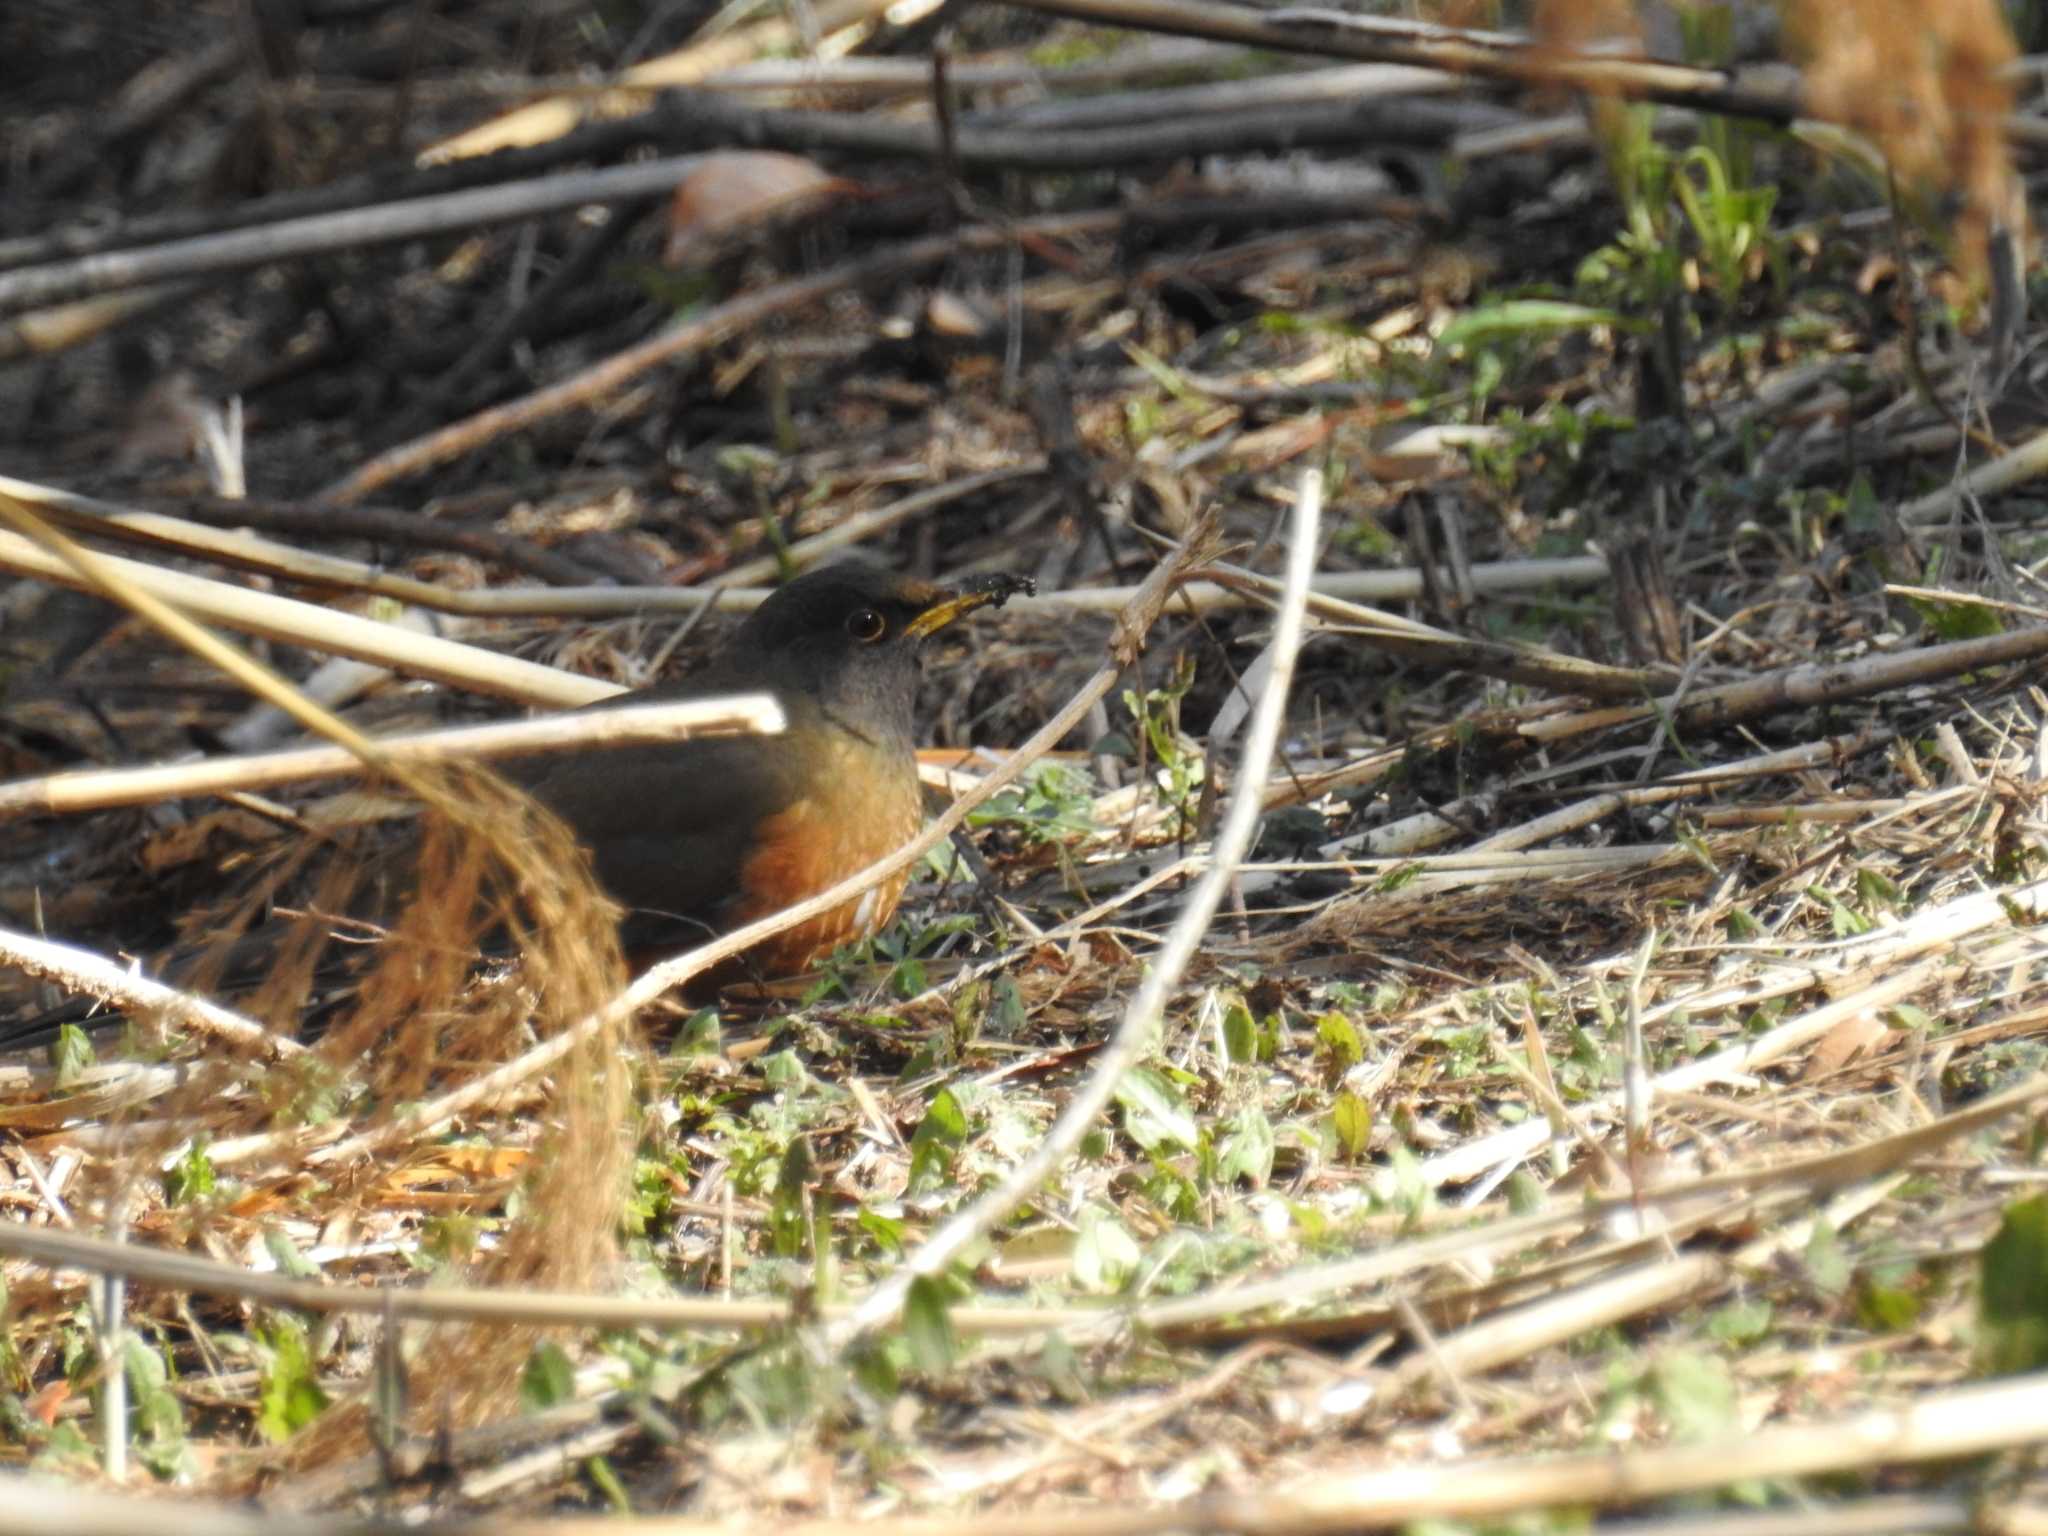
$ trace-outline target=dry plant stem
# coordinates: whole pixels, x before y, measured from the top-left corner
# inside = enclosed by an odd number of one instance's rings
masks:
[[[1352,147],[1364,142],[1442,152],[1475,126],[1497,126],[1505,114],[1484,104],[1353,93],[1332,101],[1281,91],[1223,106],[1188,104],[1173,112],[1163,104],[1157,119],[1069,127],[1038,123],[994,127],[965,118],[950,145],[935,123],[896,120],[879,115],[753,107],[707,91],[675,91],[663,97],[664,136],[694,145],[745,144],[803,154],[931,161],[942,175],[950,164],[970,169],[1053,172],[1099,170],[1220,154],[1283,153],[1315,147]],[[1362,213],[1376,211],[1372,199],[1353,204]]]
[[[587,585],[603,581],[603,573],[521,536],[503,533],[470,523],[445,520],[419,511],[387,506],[340,509],[291,501],[197,497],[166,497],[145,509],[203,527],[262,531],[274,537],[287,535],[322,542],[373,542],[405,549],[440,550],[466,555],[522,572],[550,585]]]
[[[1163,1536],[1192,1529],[1224,1536],[1313,1536],[1586,1505],[1628,1505],[1750,1481],[1948,1461],[2030,1446],[2048,1437],[2048,1372],[1923,1394],[1908,1404],[1795,1424],[1779,1424],[1682,1446],[1549,1457],[1454,1460],[1444,1465],[1368,1466],[1356,1473],[1325,1473],[1266,1487],[1163,1503],[1099,1504],[1034,1513],[978,1512],[971,1523],[978,1536]],[[137,1497],[7,1477],[8,1530],[31,1536],[118,1536],[145,1529],[155,1536],[400,1536],[400,1532],[478,1536],[479,1522],[420,1523],[316,1515],[282,1519],[274,1513],[252,1515],[230,1506]],[[736,1527],[721,1520],[607,1515],[600,1518],[492,1519],[487,1526],[493,1536],[729,1536]],[[959,1516],[784,1519],[780,1536],[958,1536]],[[1863,1527],[1826,1523],[1794,1527],[1795,1536],[1844,1536]],[[1973,1508],[1966,1529],[1982,1529],[1985,1511]],[[1637,1523],[1633,1536],[1655,1536],[1662,1526]],[[1747,1526],[1716,1527],[1717,1536],[1744,1536]],[[1700,1517],[1691,1517],[1675,1528],[1690,1534]],[[1786,1536],[1786,1528],[1766,1524],[1771,1536]],[[2024,1507],[2005,1513],[2040,1518]]]
[[[1256,48],[1409,65],[1495,79],[1542,82],[1607,95],[1789,123],[1798,115],[1802,101],[1796,88],[1762,89],[1746,87],[1728,72],[1608,56],[1567,54],[1517,37],[1462,32],[1452,28],[1382,32],[1351,25],[1357,18],[1334,10],[1298,9],[1269,12],[1203,0],[1016,0],[1023,8],[1105,25],[1199,37]]]
[[[448,590],[435,584],[392,574],[381,567],[349,559],[315,554],[291,545],[245,533],[212,527],[174,515],[136,509],[41,484],[0,476],[0,492],[32,507],[50,521],[78,533],[164,550],[245,571],[336,590],[366,592],[421,606],[446,608]]]
[[[78,346],[126,323],[185,300],[197,291],[197,285],[181,283],[156,285],[29,312],[0,323],[0,365],[33,355],[47,355]]]
[[[77,545],[44,522],[34,508],[0,490],[0,518],[14,525],[25,542],[35,540],[86,590],[120,603],[199,657],[212,663],[251,691],[290,714],[303,728],[325,736],[359,756],[375,755],[368,739],[301,697],[285,680],[209,631],[161,597],[128,580],[117,563]]]
[[[1844,663],[1813,663],[1691,693],[1685,703],[1669,714],[1681,729],[1710,729],[1789,709],[1839,702],[2048,654],[2048,624],[1975,640],[1950,642]],[[1525,723],[1516,728],[1519,735],[1538,742],[1563,740],[1592,731],[1661,717],[1668,710],[1662,703],[1601,709]]]
[[[780,567],[766,558],[733,566],[708,587],[559,586],[456,589],[394,574],[378,566],[339,557],[313,554],[274,540],[219,530],[171,514],[149,512],[29,482],[0,476],[0,489],[75,527],[303,584],[388,597],[425,609],[474,617],[608,617],[697,612],[714,599],[723,607],[741,611],[758,605],[772,589],[744,584],[767,579]],[[1045,469],[1042,461],[1032,460],[929,489],[864,513],[791,546],[788,555],[799,568],[950,501]],[[1323,573],[1316,579],[1314,609],[1330,618],[1387,629],[1439,644],[1468,644],[1432,627],[1351,605],[1350,600],[1404,601],[1423,594],[1422,574],[1411,567],[1364,572]],[[1608,567],[1600,556],[1482,563],[1470,568],[1475,591],[1508,592],[1605,581]],[[1264,577],[1218,565],[1227,585],[1192,580],[1182,590],[1192,612],[1205,612],[1266,600],[1278,588]],[[1644,680],[1629,671],[1550,656],[1557,669],[1543,676],[1588,692],[1640,691]],[[1117,613],[1134,597],[1135,587],[1105,587],[1048,592],[1035,601],[1079,612]],[[318,649],[327,610],[303,604],[314,615],[305,631],[272,636]],[[237,586],[212,582],[209,589],[230,625]],[[176,576],[183,583],[205,578]]]
[[[375,739],[383,761],[397,763],[444,762],[459,759],[487,760],[517,754],[744,733],[777,734],[785,727],[780,708],[770,694],[747,694],[718,699],[636,706]],[[27,813],[61,814],[196,795],[269,788],[310,779],[359,774],[366,768],[359,756],[340,748],[317,747],[250,756],[124,769],[71,771],[0,785],[0,819]]]
[[[0,964],[55,982],[72,992],[93,996],[131,1014],[160,1017],[173,1026],[223,1039],[244,1052],[269,1060],[282,1060],[304,1055],[304,1047],[248,1018],[138,974],[92,952],[0,928]]]
[[[1631,1503],[1749,1480],[1944,1460],[2028,1444],[2048,1434],[2048,1373],[1924,1395],[1896,1409],[1874,1410],[1831,1421],[1765,1427],[1738,1436],[1652,1451],[1496,1462],[1465,1460],[1438,1467],[1379,1469],[1348,1476],[1319,1476],[1270,1493],[1239,1495],[1203,1509],[1205,1527],[1255,1536],[1342,1531],[1406,1523],[1429,1517],[1474,1516],[1564,1505]]]
[[[1895,739],[1895,731],[1872,728],[1850,736],[1832,738],[1751,758],[1677,774],[1664,783],[1599,793],[1473,844],[1473,852],[1520,849],[1575,831],[1627,808],[1662,804],[1712,792],[1715,788],[1744,779],[1796,772],[1842,762]]]
[[[721,609],[743,610],[760,604],[770,588],[719,585],[696,587],[644,587],[622,586],[556,587],[510,586],[463,590],[437,589],[431,603],[423,592],[419,604],[471,617],[576,617],[598,619],[657,613],[695,613],[715,598]],[[1608,578],[1604,559],[1584,558],[1478,563],[1469,568],[1475,592],[1502,593],[1599,584]],[[1338,600],[1398,601],[1420,597],[1424,590],[1421,573],[1412,567],[1370,571],[1323,573],[1316,578],[1316,593]],[[1132,599],[1137,587],[1066,588],[1017,601],[1080,613],[1118,614]],[[1268,601],[1261,593],[1200,581],[1190,581],[1183,588],[1191,613],[1208,613]],[[1577,661],[1578,676],[1627,674],[1627,668],[1602,669]],[[790,549],[800,564],[817,551],[804,540]],[[1330,616],[1355,618],[1367,611],[1331,608]],[[1416,626],[1422,635],[1443,633]]]
[[[1120,214],[1063,215],[1022,222],[1012,227],[975,226],[890,247],[808,276],[773,284],[740,295],[699,315],[673,324],[647,340],[558,383],[484,411],[377,456],[320,493],[321,499],[354,502],[392,481],[421,472],[477,450],[503,436],[607,398],[639,376],[754,328],[768,318],[810,305],[839,292],[936,264],[959,250],[1000,249],[1021,238],[1056,238],[1101,232],[1116,227]]]
[[[1940,978],[1948,968],[1940,961],[1932,961],[1886,976],[1867,987],[1799,1015],[1750,1042],[1728,1047],[1659,1076],[1649,1086],[1658,1095],[1690,1091],[1718,1082],[1743,1079],[1766,1064],[1825,1036],[1843,1021],[1899,1003]],[[1547,1123],[1527,1123],[1423,1160],[1419,1176],[1433,1186],[1476,1176],[1499,1163],[1517,1161],[1536,1151],[1548,1137]],[[1587,1118],[1611,1116],[1622,1108],[1620,1093],[1610,1092],[1580,1107]]]
[[[1745,1246],[1732,1260],[1716,1251],[1655,1259],[1610,1274],[1527,1305],[1510,1308],[1439,1341],[1440,1357],[1447,1368],[1476,1373],[1497,1369],[1546,1349],[1570,1342],[1631,1317],[1690,1301],[1696,1303],[1726,1288],[1736,1269],[1760,1270],[1785,1254],[1803,1249],[1811,1239],[1816,1220],[1809,1218],[1792,1222]],[[1823,1216],[1839,1231],[1884,1199],[1904,1178],[1899,1174],[1875,1187],[1852,1191],[1829,1204]],[[1438,1367],[1435,1361],[1416,1359],[1389,1374],[1384,1395],[1397,1399],[1428,1380]]]
[[[734,31],[695,39],[680,49],[633,65],[621,73],[615,85],[593,101],[580,94],[529,103],[429,147],[418,158],[426,165],[499,151],[513,145],[534,145],[568,132],[589,115],[629,112],[644,103],[650,91],[693,84],[718,71],[751,62],[758,57],[799,51],[814,56],[829,37],[864,25],[883,10],[887,0],[826,0],[796,16],[779,14]]]
[[[165,550],[304,585],[385,596],[420,608],[466,615],[521,616],[602,616],[702,609],[714,588],[630,587],[590,584],[592,574],[517,540],[493,538],[491,549],[471,548],[454,529],[440,543],[496,559],[519,552],[527,565],[550,562],[558,574],[577,569],[579,580],[543,588],[511,586],[462,590],[395,574],[380,565],[308,552],[290,544],[217,527],[172,514],[140,510],[0,475],[0,493],[12,494],[72,530]],[[790,546],[788,561],[799,570],[833,552],[950,502],[1044,470],[1043,460],[1032,460],[930,488],[871,511],[853,514],[829,529]],[[744,585],[774,578],[782,566],[766,557],[734,566],[720,575],[714,589],[732,591],[735,603],[757,605],[770,589]],[[328,531],[366,513],[366,509],[307,506],[275,509],[324,519]],[[438,526],[431,521],[384,510],[378,518],[402,519],[426,530]]]
[[[188,208],[124,220],[111,228],[71,226],[32,236],[0,239],[0,269],[10,269],[312,216],[421,200],[478,185],[500,185],[558,171],[567,164],[619,158],[657,138],[659,127],[645,112],[635,120],[599,122],[566,139],[398,177],[372,173],[223,207]],[[1160,74],[1241,73],[1246,56],[1191,40],[1154,40],[1135,61],[1127,53],[1054,71],[1003,62],[964,64],[956,77],[963,87],[1015,85],[1042,86],[1058,94]],[[901,90],[919,96],[928,88],[929,71],[919,60],[880,58],[812,58],[755,61],[684,83],[743,93],[765,91]],[[470,101],[478,89],[508,90],[524,97],[543,83],[525,76],[481,81],[472,76],[448,83]],[[613,87],[583,85],[568,93],[588,103]]]
[[[1347,602],[1335,589],[1339,583],[1354,587],[1352,596],[1360,595],[1366,583],[1321,577],[1310,599],[1311,612],[1345,626],[1323,632],[1357,636],[1380,649],[1445,670],[1460,669],[1585,695],[1637,697],[1662,685],[1664,677],[1649,670],[1607,666],[1535,647],[1474,640],[1420,622]],[[1604,560],[1592,556],[1585,560],[1501,562],[1487,568],[1509,577],[1521,567],[1533,586],[1540,570],[1604,580],[1608,572]],[[1272,579],[1222,564],[1205,572],[1224,588],[1270,597],[1278,588]],[[1388,577],[1413,582],[1414,592],[1387,592],[1384,596],[1420,596],[1424,590],[1421,571],[1411,569],[1371,573],[1389,587]]]
[[[1958,478],[1950,485],[1900,506],[1897,513],[1899,522],[1907,528],[1929,524],[1946,516],[1974,499],[1996,494],[2048,472],[2048,432],[2038,433],[2004,456],[1985,462]]]
[[[965,822],[971,811],[1013,781],[1069,733],[1114,685],[1137,653],[1181,572],[1204,552],[1213,535],[1214,517],[1200,519],[1182,544],[1158,566],[1118,622],[1113,639],[1116,661],[1098,670],[1058,714],[968,794],[961,797],[909,844],[824,892],[649,969],[606,1006],[511,1062],[373,1129],[311,1156],[309,1162],[342,1163],[426,1133],[547,1069],[591,1034],[627,1019],[674,988],[773,935],[852,899],[918,860]],[[268,1156],[299,1144],[298,1137],[282,1135],[251,1139],[238,1153],[244,1159]]]
[[[342,249],[354,249],[513,221],[590,204],[665,195],[702,159],[702,155],[685,155],[628,166],[563,173],[516,183],[451,192],[333,214],[324,214],[0,273],[0,312],[62,303],[105,292],[182,279],[240,271],[276,261]]]
[[[176,552],[234,568],[334,590],[370,592],[419,606],[446,608],[447,588],[395,574],[378,565],[308,552],[292,545],[240,531],[240,522],[224,528],[178,515],[136,509],[52,487],[0,475],[0,491],[35,506],[46,518],[77,533]],[[545,567],[552,581],[570,577],[572,585],[590,584],[595,574],[523,541],[450,528],[433,520],[384,510],[267,506],[270,522],[317,522],[326,537],[403,537],[408,533],[429,546],[454,548],[489,558]],[[208,514],[256,520],[242,503],[224,500],[210,505]],[[364,521],[356,531],[345,526],[358,517]]]
[[[127,588],[167,601],[197,620],[265,638],[382,665],[412,675],[527,704],[574,708],[620,692],[618,686],[450,641],[404,632],[390,625],[271,594],[249,590],[113,556],[95,556],[97,567],[118,577]],[[0,531],[0,569],[95,593],[101,589],[66,562],[23,537]]]
[[[313,1314],[366,1314],[413,1321],[476,1321],[500,1324],[596,1328],[664,1327],[719,1332],[774,1328],[801,1319],[809,1310],[804,1303],[780,1300],[626,1296],[519,1289],[372,1287],[296,1278],[277,1271],[261,1272],[170,1249],[9,1222],[0,1223],[0,1255],[62,1270],[120,1277],[160,1289],[228,1297]],[[953,1315],[961,1331],[992,1336],[1023,1335],[1096,1326],[1117,1315],[1100,1308],[997,1307],[968,1307]],[[827,1315],[846,1315],[850,1306],[835,1306]]]
[[[1097,1059],[1037,1148],[994,1187],[911,1252],[888,1278],[859,1305],[850,1323],[834,1330],[840,1348],[860,1334],[888,1323],[898,1314],[914,1280],[940,1274],[967,1247],[990,1234],[1036,1192],[1076,1148],[1108,1104],[1123,1077],[1149,1047],[1166,1003],[1220,906],[1262,813],[1262,788],[1279,741],[1305,623],[1305,613],[1318,542],[1322,494],[1320,470],[1310,469],[1299,478],[1291,526],[1286,582],[1272,642],[1272,667],[1247,733],[1236,789],[1211,853],[1211,867],[1188,895],[1184,908],[1153,960],[1146,979]]]
[[[1761,1511],[1686,1514],[1600,1523],[1600,1536],[1918,1536],[1918,1532],[1936,1536],[1982,1530],[1989,1536],[2024,1536],[2000,1512],[1980,1511],[1974,1498],[1958,1495],[1882,1495],[1873,1497],[1831,1501],[1824,1507],[1802,1510],[1783,1508]]]

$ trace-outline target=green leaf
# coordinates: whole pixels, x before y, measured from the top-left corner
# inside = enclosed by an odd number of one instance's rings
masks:
[[[272,1442],[283,1442],[314,1419],[330,1402],[318,1383],[304,1327],[293,1319],[281,1319],[273,1329],[257,1334],[267,1356],[262,1371],[257,1428]]]
[[[1939,1022],[1924,1009],[1909,1003],[1899,1003],[1885,1011],[1895,1027],[1905,1031],[1931,1036],[1939,1032]]]
[[[949,1176],[956,1150],[965,1141],[968,1131],[966,1110],[952,1088],[945,1088],[935,1094],[910,1142],[909,1188],[912,1193],[922,1193],[944,1183]]]
[[[902,1387],[897,1361],[904,1351],[894,1340],[872,1336],[855,1342],[849,1354],[848,1362],[855,1380],[876,1402],[891,1402],[900,1394]]]
[[[1114,1291],[1136,1270],[1142,1255],[1137,1243],[1113,1215],[1091,1206],[1081,1211],[1072,1262],[1075,1279],[1084,1289],[1101,1292]]]
[[[809,1085],[810,1077],[801,1059],[794,1050],[785,1049],[766,1055],[761,1059],[760,1070],[763,1081],[769,1089],[783,1091],[798,1091]]]
[[[1362,1097],[1346,1089],[1338,1094],[1332,1108],[1332,1121],[1338,1144],[1346,1160],[1353,1162],[1363,1161],[1369,1146],[1373,1124],[1372,1110]]]
[[[1954,641],[1992,637],[2004,632],[2004,622],[1998,610],[1986,604],[1959,595],[1953,600],[1935,600],[1913,597],[1906,599],[1940,640]]]
[[[1271,1124],[1261,1109],[1254,1105],[1239,1112],[1220,1150],[1221,1175],[1227,1180],[1245,1179],[1262,1189],[1270,1178],[1275,1158],[1275,1138]]]
[[[318,1278],[321,1270],[298,1247],[286,1233],[267,1227],[261,1234],[265,1250],[280,1272],[293,1278],[303,1279]]]
[[[1022,995],[1013,978],[1005,974],[996,978],[992,991],[992,1001],[988,1011],[986,1028],[1000,1039],[1015,1039],[1029,1023],[1029,1014]]]
[[[163,1187],[167,1203],[174,1206],[213,1195],[216,1188],[216,1172],[206,1151],[203,1139],[195,1139],[163,1175]]]
[[[1162,1073],[1142,1067],[1129,1071],[1117,1086],[1115,1097],[1124,1112],[1124,1130],[1146,1152],[1168,1145],[1184,1150],[1194,1150],[1198,1141],[1198,1127],[1182,1096]]]
[[[519,1390],[522,1403],[531,1410],[537,1411],[569,1402],[574,1398],[575,1376],[573,1365],[560,1347],[551,1340],[543,1340],[533,1350],[522,1373]]]
[[[1318,1048],[1329,1056],[1339,1073],[1363,1062],[1364,1050],[1362,1039],[1353,1021],[1345,1014],[1332,1011],[1319,1016],[1316,1027]]]
[[[1590,306],[1559,300],[1521,299],[1477,306],[1447,324],[1438,337],[1439,345],[1447,349],[1464,349],[1514,337],[1605,326],[1628,330],[1647,330],[1647,322],[1617,309]]]
[[[1824,1220],[1817,1220],[1813,1229],[1804,1256],[1810,1277],[1820,1289],[1832,1295],[1842,1295],[1847,1289],[1852,1277],[1852,1270],[1836,1229]]]
[[[892,1256],[900,1255],[904,1250],[905,1223],[899,1218],[893,1217],[863,1205],[856,1215],[856,1225],[869,1235],[884,1252]]]
[[[951,1322],[947,1296],[940,1282],[928,1276],[920,1276],[913,1280],[906,1294],[903,1316],[906,1340],[914,1367],[929,1374],[936,1374],[949,1369],[958,1355],[958,1341]]]
[[[1222,1033],[1227,1058],[1231,1063],[1244,1064],[1253,1062],[1257,1059],[1258,1031],[1257,1023],[1249,1009],[1242,1001],[1232,1001],[1225,1010],[1222,1022]]]
[[[722,1053],[721,1021],[718,1009],[702,1008],[693,1013],[678,1030],[669,1050],[671,1058],[715,1057]]]
[[[799,1135],[789,1145],[783,1155],[770,1205],[770,1229],[777,1255],[794,1258],[803,1252],[809,1224],[809,1192],[814,1172],[807,1139]]]
[[[95,1054],[87,1033],[75,1024],[66,1023],[59,1026],[57,1035],[49,1047],[49,1058],[56,1074],[56,1088],[68,1091],[84,1072],[94,1064]]]
[[[1876,1333],[1894,1333],[1908,1331],[1917,1324],[1923,1310],[1921,1298],[1912,1291],[1900,1286],[1885,1284],[1866,1276],[1861,1278],[1855,1289],[1855,1305],[1858,1321],[1867,1329]]]
[[[583,1464],[584,1473],[616,1514],[628,1517],[632,1512],[632,1504],[628,1492],[607,1458],[600,1455],[592,1457]]]
[[[1682,1443],[1714,1439],[1738,1429],[1738,1394],[1725,1366],[1714,1358],[1678,1351],[1659,1360],[1650,1375],[1649,1384],[1653,1396],[1671,1426],[1674,1439]]]
[[[2048,1367],[2048,1195],[2039,1195],[2013,1204],[2004,1211],[1998,1231],[1982,1250],[1979,1263],[1978,1371],[1984,1375],[2018,1374]]]
[[[123,1366],[130,1395],[132,1443],[137,1458],[156,1476],[167,1481],[189,1478],[194,1471],[187,1441],[183,1405],[169,1388],[169,1373],[163,1357],[132,1332],[124,1337]]]
[[[1771,1327],[1774,1314],[1770,1303],[1760,1300],[1736,1301],[1717,1310],[1708,1319],[1707,1330],[1710,1336],[1722,1342],[1739,1345],[1753,1343],[1765,1336]]]

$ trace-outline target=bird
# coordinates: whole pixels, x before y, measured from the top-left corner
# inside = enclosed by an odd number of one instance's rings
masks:
[[[511,760],[506,775],[563,820],[589,855],[598,885],[625,909],[621,940],[628,955],[730,931],[817,894],[892,852],[917,834],[924,814],[915,753],[914,707],[923,642],[973,611],[1035,588],[1021,577],[997,576],[954,590],[857,565],[814,570],[782,587],[749,616],[705,667],[684,681],[633,692],[606,704],[674,702],[730,693],[765,691],[781,706],[787,725],[780,735],[739,735]],[[763,975],[797,975],[839,945],[872,936],[891,919],[907,882],[906,870],[855,899],[763,941],[748,956]]]
[[[584,748],[504,759],[493,766],[564,823],[588,858],[595,884],[620,908],[620,947],[637,964],[728,932],[828,889],[914,838],[924,817],[916,759],[914,709],[924,642],[969,614],[1036,590],[1030,579],[998,574],[949,588],[865,565],[844,563],[803,573],[771,593],[690,677],[619,694],[583,711],[762,692],[774,697],[786,720],[783,732]],[[838,946],[871,936],[891,921],[907,883],[905,870],[855,898],[760,942],[739,959],[746,973],[763,978],[799,975]],[[61,1023],[80,1021],[82,1007],[63,1005],[0,1027],[0,1050],[50,1040]],[[371,879],[357,887],[385,901],[403,901],[406,882]],[[266,931],[258,928],[238,943],[243,971],[265,953]],[[168,958],[160,969],[172,978],[195,971],[196,953]]]

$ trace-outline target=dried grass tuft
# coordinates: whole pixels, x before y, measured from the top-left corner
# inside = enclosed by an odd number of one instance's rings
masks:
[[[2018,54],[2006,17],[1992,0],[1791,0],[1787,8],[1792,40],[1807,57],[1807,92],[1812,112],[1872,137],[1907,185],[1954,202],[1957,257],[1970,274],[1984,273],[1989,237],[2002,228],[2023,236],[2028,227],[2023,192],[2007,152],[2001,124],[2013,105],[2008,71]]]
[[[284,849],[245,899],[247,921],[233,924],[211,958],[214,970],[264,945],[271,965],[259,984],[260,1016],[278,1030],[332,1014],[311,1051],[280,1066],[222,1055],[212,1042],[178,1089],[126,1123],[92,1204],[131,1226],[176,1222],[185,1240],[247,1241],[247,1212],[285,1206],[304,1179],[303,1152],[340,1118],[352,1132],[391,1122],[409,1103],[479,1077],[596,1013],[625,982],[614,908],[597,888],[568,828],[487,768],[455,762],[407,772],[408,788],[424,802],[416,836],[393,840],[387,828],[358,828],[341,841]],[[571,1290],[597,1285],[610,1259],[624,1191],[632,1054],[616,1022],[587,1035],[560,1061],[526,1110],[536,1127],[523,1146],[517,1201],[458,1278],[469,1284]],[[424,1434],[505,1412],[538,1331],[466,1326],[437,1329],[409,1355],[407,1377],[433,1390],[413,1393],[407,1424],[377,1427]],[[193,1141],[224,1148],[252,1137],[272,1155],[234,1168],[251,1187],[227,1210],[199,1204],[154,1211],[157,1169]],[[281,1453],[295,1466],[365,1451],[372,1424],[366,1399],[330,1410]],[[378,1179],[419,1149],[402,1144],[378,1158],[378,1168],[345,1170],[323,1216],[361,1215]],[[387,932],[337,915],[373,910],[388,899],[401,909]],[[311,891],[306,907],[287,919],[266,911],[292,885]],[[479,948],[517,957],[479,976]],[[359,972],[336,978],[337,951]]]

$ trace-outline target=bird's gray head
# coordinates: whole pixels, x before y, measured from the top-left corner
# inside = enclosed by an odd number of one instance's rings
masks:
[[[1032,584],[1014,577],[988,578],[956,590],[860,565],[839,565],[808,572],[776,591],[735,631],[719,655],[719,671],[772,688],[789,703],[793,695],[809,696],[835,722],[881,744],[909,746],[913,738],[912,714],[919,673],[919,654],[924,640],[976,609],[1000,603]]]

